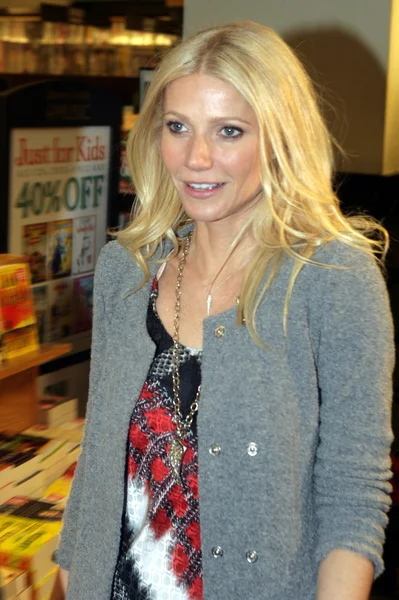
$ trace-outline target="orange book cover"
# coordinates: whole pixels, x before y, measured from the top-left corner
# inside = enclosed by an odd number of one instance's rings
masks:
[[[27,264],[21,263],[22,264],[0,265],[0,331],[6,332],[36,324],[36,319],[31,284],[29,268]]]

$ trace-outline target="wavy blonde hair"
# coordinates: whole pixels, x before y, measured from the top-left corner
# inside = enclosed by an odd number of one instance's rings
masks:
[[[184,212],[177,192],[162,161],[160,147],[164,92],[169,83],[181,77],[196,73],[204,73],[221,79],[235,87],[254,110],[259,128],[262,195],[248,221],[232,245],[237,244],[250,227],[259,246],[247,269],[241,289],[237,320],[241,324],[245,322],[254,340],[261,344],[256,328],[256,311],[275,277],[284,254],[293,257],[294,263],[284,309],[284,324],[286,320],[289,299],[297,276],[305,263],[311,262],[315,248],[332,240],[337,240],[373,255],[385,255],[388,245],[386,230],[372,219],[362,216],[344,217],[332,187],[333,167],[332,141],[320,112],[314,87],[302,64],[291,49],[272,29],[253,22],[237,22],[203,30],[170,50],[157,68],[139,116],[128,138],[127,155],[137,198],[130,225],[115,235],[121,244],[128,248],[144,272],[143,285],[150,277],[148,261],[157,259],[166,239],[172,242],[174,249],[171,259],[179,252],[181,241],[175,233],[191,221]],[[270,264],[269,275],[264,282],[265,271]]]

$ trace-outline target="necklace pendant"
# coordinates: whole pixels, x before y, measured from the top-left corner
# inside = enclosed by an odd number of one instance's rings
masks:
[[[170,464],[172,473],[175,480],[179,485],[182,485],[181,474],[181,466],[183,457],[185,452],[185,448],[181,440],[178,435],[175,435],[170,445]]]
[[[211,304],[212,298],[211,294],[208,294],[207,299],[207,316],[211,315],[210,314]]]

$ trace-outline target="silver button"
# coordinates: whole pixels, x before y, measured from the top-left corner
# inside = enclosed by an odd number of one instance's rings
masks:
[[[249,444],[247,450],[248,455],[252,457],[256,456],[258,452],[258,447],[256,443],[253,442]]]
[[[212,551],[211,551],[214,558],[219,558],[223,556],[224,552],[221,546],[216,546],[212,548]]]
[[[210,454],[213,456],[219,456],[219,455],[221,452],[221,447],[217,444],[213,444],[209,449]]]
[[[226,330],[224,326],[219,326],[214,330],[215,337],[220,338],[225,336],[225,334]]]
[[[246,556],[248,563],[252,564],[254,563],[258,560],[258,556],[256,551],[255,550],[251,550],[246,553]]]

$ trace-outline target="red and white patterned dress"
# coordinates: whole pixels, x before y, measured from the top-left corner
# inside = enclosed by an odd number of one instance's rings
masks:
[[[139,398],[134,408],[130,424],[128,447],[126,489],[126,502],[122,526],[120,550],[114,577],[111,600],[202,600],[202,562],[198,494],[198,453],[196,415],[185,441],[185,449],[181,472],[182,486],[175,481],[169,464],[169,448],[176,428],[173,422],[172,352],[173,341],[157,315],[155,303],[158,293],[158,283],[155,277],[152,288],[147,316],[148,331],[156,346],[155,355]],[[191,349],[180,345],[181,411],[185,417],[195,397],[201,378],[201,350]]]

